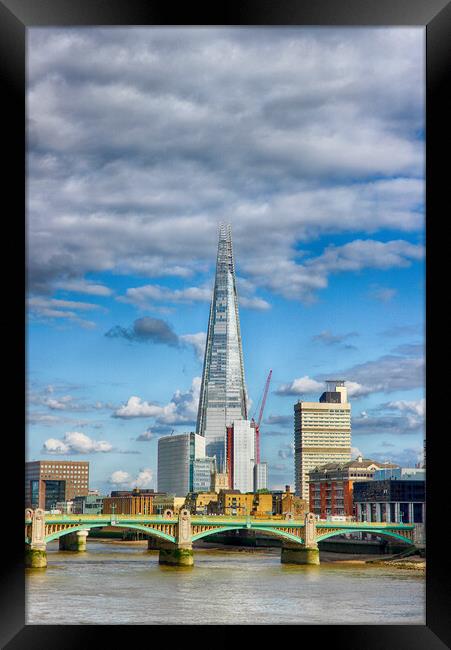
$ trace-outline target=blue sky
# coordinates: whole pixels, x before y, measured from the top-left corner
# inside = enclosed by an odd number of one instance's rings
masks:
[[[346,378],[352,405],[354,454],[411,465],[421,460],[424,432],[424,29],[240,28],[128,28],[40,29],[28,29],[28,172],[27,213],[28,313],[27,344],[28,395],[27,459],[56,458],[91,461],[91,486],[106,491],[133,486],[156,487],[156,449],[159,435],[194,430],[219,222],[231,223],[237,271],[246,380],[254,414],[270,368],[273,374],[262,426],[262,458],[268,461],[271,488],[293,482],[293,404],[299,399],[317,401],[327,378]]]

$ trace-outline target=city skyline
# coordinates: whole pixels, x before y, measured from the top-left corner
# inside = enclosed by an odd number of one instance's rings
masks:
[[[352,409],[353,453],[412,466],[421,459],[424,435],[424,30],[413,28],[198,29],[194,28],[44,29],[28,29],[28,321],[27,332],[28,392],[27,459],[90,460],[92,486],[108,491],[128,486],[155,487],[158,436],[195,430],[209,305],[213,288],[218,224],[232,224],[247,388],[253,416],[270,367],[274,373],[261,428],[262,457],[269,462],[269,488],[293,484],[293,405],[298,399],[317,402],[329,377],[345,378]]]

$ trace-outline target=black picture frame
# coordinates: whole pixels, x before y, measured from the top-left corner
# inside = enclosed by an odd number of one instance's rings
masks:
[[[443,412],[448,397],[447,385],[436,376],[447,350],[450,323],[445,311],[448,302],[447,240],[442,229],[448,215],[449,163],[446,158],[451,140],[451,106],[446,92],[451,88],[451,2],[447,0],[303,0],[245,0],[214,5],[187,4],[177,7],[161,1],[135,0],[0,0],[0,58],[4,133],[10,137],[10,145],[3,148],[3,192],[5,244],[2,259],[13,250],[13,264],[5,264],[3,276],[7,291],[8,316],[2,320],[6,330],[2,341],[13,348],[12,363],[2,368],[8,379],[8,405],[12,396],[13,429],[5,428],[11,443],[3,457],[11,476],[5,480],[2,518],[5,547],[0,592],[0,646],[13,650],[20,648],[71,648],[131,645],[136,631],[156,633],[147,626],[25,625],[25,587],[23,557],[23,474],[25,451],[23,407],[25,391],[24,287],[26,255],[25,246],[25,55],[26,29],[33,26],[110,25],[279,25],[387,26],[416,25],[426,27],[426,147],[427,159],[426,182],[426,305],[427,315],[426,336],[427,358],[426,385],[427,405],[427,530],[428,544],[426,590],[426,625],[336,625],[289,627],[284,632],[301,644],[308,627],[316,635],[321,646],[374,649],[438,650],[451,646],[449,558],[445,528],[449,507],[446,445],[448,417]],[[171,631],[171,642],[191,633],[186,622]],[[224,626],[224,638],[241,632],[233,626]],[[174,622],[180,623],[175,612]]]

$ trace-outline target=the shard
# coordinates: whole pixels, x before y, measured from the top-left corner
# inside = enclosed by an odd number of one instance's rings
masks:
[[[206,456],[216,456],[218,471],[223,471],[226,463],[226,448],[227,432],[226,427],[231,425],[234,420],[247,420],[247,396],[245,382],[234,263],[230,225],[221,225],[219,229],[219,239],[214,290],[210,310],[197,422],[197,433],[206,437]]]

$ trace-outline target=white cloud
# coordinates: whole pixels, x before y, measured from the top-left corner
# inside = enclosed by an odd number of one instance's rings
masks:
[[[420,398],[422,399],[409,401],[403,400],[393,401],[386,404],[387,408],[394,409],[404,412],[409,412],[421,417],[424,417],[425,413],[425,408],[426,402],[425,398]]]
[[[110,475],[109,480],[110,483],[115,485],[120,484],[122,484],[130,482],[131,478],[130,474],[129,473],[122,470],[117,470]]]
[[[67,432],[62,439],[49,438],[44,443],[42,451],[55,454],[72,454],[76,453],[87,454],[101,452],[108,452],[113,449],[112,445],[107,441],[103,440],[95,440],[89,437],[85,433],[74,431],[72,432]]]
[[[108,296],[112,295],[113,291],[104,285],[88,281],[84,279],[79,279],[77,280],[73,280],[61,281],[56,283],[56,288],[68,291],[86,294],[89,295],[104,296]]]
[[[377,242],[374,233],[384,229],[416,234],[423,227],[424,184],[423,180],[424,144],[418,134],[424,126],[424,35],[419,29],[251,29],[154,27],[150,28],[39,29],[30,31],[28,64],[29,278],[31,286],[41,291],[64,281],[68,290],[89,272],[135,273],[150,278],[168,276],[189,277],[210,267],[215,260],[217,223],[225,219],[233,224],[236,257],[241,271],[253,285],[288,297],[309,301],[325,286],[331,273],[366,268],[394,268],[418,259],[418,250],[407,241]],[[374,238],[372,244],[351,242],[298,265],[298,244],[316,240],[320,235],[348,234],[356,230]],[[149,301],[210,300],[202,286],[176,291],[150,284],[150,293],[125,296],[140,305]],[[268,301],[244,294],[241,305],[268,310]],[[104,296],[89,282],[84,289]]]
[[[38,318],[51,319],[66,319],[85,328],[90,329],[95,327],[95,322],[80,318],[76,310],[87,311],[94,310],[100,308],[99,305],[82,302],[47,298],[38,296],[34,296],[29,298],[27,302],[30,314]]]
[[[241,307],[265,311],[271,309],[271,305],[265,300],[261,298],[257,297],[253,297],[239,296],[239,303]]]
[[[140,308],[145,309],[149,308],[154,302],[176,303],[207,302],[211,300],[212,290],[211,286],[201,287],[192,286],[184,289],[178,289],[172,290],[162,286],[149,284],[140,287],[128,288],[124,296],[117,297],[118,301],[132,304]]]
[[[191,388],[185,392],[177,390],[168,404],[162,406],[144,401],[139,397],[133,396],[128,399],[127,403],[115,411],[112,417],[127,419],[145,417],[149,417],[156,418],[156,421],[161,424],[179,424],[196,422],[201,382],[201,377],[193,377]]]
[[[282,385],[274,392],[279,395],[298,395],[316,393],[324,391],[324,382],[319,382],[307,376],[295,379],[290,383]]]
[[[109,483],[116,486],[121,486],[125,488],[150,488],[153,484],[153,470],[149,468],[144,468],[139,470],[137,476],[132,476],[129,472],[122,470],[115,470],[110,476],[108,480]]]
[[[182,335],[178,338],[182,342],[192,346],[198,359],[203,362],[205,352],[206,338],[206,332],[197,332],[199,333]]]

